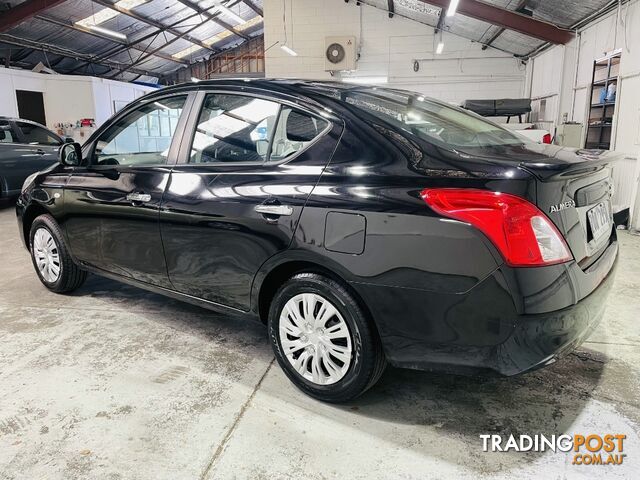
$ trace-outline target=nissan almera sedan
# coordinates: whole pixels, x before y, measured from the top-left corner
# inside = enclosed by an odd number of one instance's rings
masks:
[[[310,396],[329,402],[346,402],[376,383],[386,365],[460,373],[493,372],[509,376],[547,365],[585,340],[601,317],[617,259],[618,245],[611,210],[610,155],[600,152],[526,143],[523,138],[467,111],[405,91],[330,83],[287,80],[219,80],[165,88],[136,100],[95,132],[85,145],[64,145],[59,164],[26,180],[17,205],[18,227],[42,284],[59,294],[76,290],[91,272],[226,313],[255,317],[266,323],[276,359],[291,381]]]

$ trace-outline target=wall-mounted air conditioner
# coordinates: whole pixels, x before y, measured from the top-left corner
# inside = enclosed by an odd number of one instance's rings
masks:
[[[349,71],[356,70],[357,49],[355,36],[334,36],[325,38],[325,71]]]

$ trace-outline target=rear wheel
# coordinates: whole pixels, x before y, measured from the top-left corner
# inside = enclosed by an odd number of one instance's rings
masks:
[[[358,396],[375,384],[384,370],[386,364],[379,338],[362,309],[351,293],[341,284],[324,276],[312,273],[302,273],[294,276],[279,289],[272,302],[269,315],[269,333],[273,349],[280,366],[296,386],[311,396],[327,402],[345,402]]]
[[[66,247],[61,230],[56,221],[49,214],[39,216],[33,221],[30,231],[30,248],[33,264],[40,280],[47,288],[56,293],[63,293],[70,292],[80,287],[84,282],[87,276],[86,272],[78,268],[73,261]]]

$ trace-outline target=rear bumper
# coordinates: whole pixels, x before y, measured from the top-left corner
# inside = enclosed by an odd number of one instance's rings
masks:
[[[580,345],[593,331],[603,317],[607,296],[612,287],[619,245],[614,240],[598,261],[588,271],[583,271],[574,263],[538,269],[511,269],[503,266],[471,290],[463,294],[436,294],[417,289],[393,288],[359,284],[354,286],[364,298],[376,321],[388,361],[399,367],[460,373],[473,373],[484,370],[506,375],[515,375],[553,363],[559,357]]]

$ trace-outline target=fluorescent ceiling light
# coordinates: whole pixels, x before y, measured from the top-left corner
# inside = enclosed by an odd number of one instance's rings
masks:
[[[459,2],[459,0],[451,0],[447,11],[446,14],[447,17],[451,17],[455,15]]]
[[[86,27],[94,31],[110,37],[122,40],[127,40],[127,36],[126,35],[119,32],[118,32],[95,25],[89,25]]]
[[[295,56],[299,55],[292,49],[286,45],[285,46],[284,44],[280,46],[281,49],[287,53],[292,56]]]
[[[92,26],[98,25],[119,15],[121,13],[111,8],[105,8],[98,11],[94,14],[78,21],[76,24],[89,28]],[[120,0],[114,4],[115,6],[126,10],[130,10],[149,1],[147,0]]]
[[[227,7],[222,5],[220,5],[215,9],[217,10],[221,13],[225,15],[230,17],[239,23],[244,23],[245,21],[242,17],[237,14]]]
[[[440,41],[437,46],[436,51],[435,53],[438,55],[442,54],[444,49],[444,42]]]
[[[380,84],[386,84],[389,78],[380,76],[381,77],[354,77],[342,78],[343,82],[357,84],[373,85]]]

